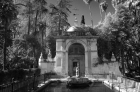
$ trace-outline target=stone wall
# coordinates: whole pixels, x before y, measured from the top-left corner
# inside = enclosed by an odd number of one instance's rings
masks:
[[[41,70],[41,74],[52,72],[54,72],[54,63],[50,62],[41,62],[39,66],[39,67]]]

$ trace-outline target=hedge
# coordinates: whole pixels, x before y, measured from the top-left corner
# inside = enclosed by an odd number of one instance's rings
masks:
[[[36,76],[40,75],[40,69],[25,69],[27,70],[23,69],[12,69],[14,70],[4,71],[0,71],[0,85],[10,83],[12,80],[13,77],[15,81],[21,81],[27,78],[28,77],[30,77],[34,75],[35,73]]]

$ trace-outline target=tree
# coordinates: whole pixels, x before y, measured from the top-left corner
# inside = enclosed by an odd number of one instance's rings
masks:
[[[62,31],[66,25],[66,27],[71,25],[68,23],[68,19],[69,13],[70,13],[72,12],[68,9],[71,7],[70,1],[71,2],[70,0],[60,0],[57,5],[55,5],[51,4],[50,7],[52,10],[51,14],[50,12],[52,18],[51,19],[51,27],[55,28],[51,30],[55,30],[59,31],[59,35],[63,34],[62,33]]]
[[[97,40],[97,46],[99,59],[99,63],[103,63],[103,58],[104,56],[107,60],[108,58],[108,61],[111,61],[112,53],[112,51],[114,51],[112,48],[111,43],[109,42],[111,42],[113,37],[112,37],[111,33],[112,29],[111,29],[113,22],[112,16],[111,13],[108,13],[104,20],[104,21],[101,26],[100,29],[102,30],[99,35],[99,38]]]
[[[19,0],[15,2],[15,5],[19,7],[18,12],[19,10],[19,15],[18,15],[20,26],[21,24],[20,28],[21,27],[19,30],[23,33],[25,34],[29,34],[33,32],[34,29],[33,22],[34,9],[32,8],[34,8],[33,1],[35,0]]]
[[[48,9],[46,8],[47,4],[46,0],[34,0],[34,3],[33,1],[35,8],[34,6],[35,10],[34,8],[35,14],[35,20],[34,25],[35,23],[34,29],[35,27],[34,33],[36,33],[38,25],[40,25],[39,22],[39,21],[43,21],[42,20],[44,17],[44,15],[45,17],[48,12]],[[42,15],[43,15],[43,16],[42,17]],[[38,19],[38,17],[39,17],[39,18]],[[41,24],[42,24],[43,23],[41,23]]]
[[[20,22],[24,23],[20,25],[24,26],[20,29],[21,31],[23,27],[23,31],[24,31],[28,30],[28,34],[30,34],[27,36],[34,36],[34,38],[37,38],[33,40],[37,40],[42,43],[38,43],[42,46],[42,48],[39,48],[43,51],[45,47],[44,45],[43,47],[44,38],[45,33],[46,35],[46,31],[47,23],[46,25],[47,17],[48,10],[47,8],[47,4],[46,0],[26,0],[18,2],[17,3],[16,5],[20,5],[24,7],[24,9],[19,9],[22,10],[20,17],[23,20]],[[30,46],[33,47],[33,51],[32,52],[34,56],[33,57],[37,59],[35,59],[38,64],[38,58],[36,58],[36,54],[39,54],[37,53],[36,52],[36,47],[34,46]],[[24,32],[23,36],[25,34]]]
[[[13,43],[13,47],[11,51],[12,53],[11,52],[11,57],[10,57],[12,61],[13,62],[17,62],[17,63],[21,61],[24,61],[26,59],[31,60],[29,61],[33,61],[31,62],[35,64],[33,65],[38,65],[38,62],[37,62],[40,56],[41,50],[41,45],[38,41],[37,38],[32,35],[24,35],[23,37],[17,38],[15,39]],[[13,61],[16,59],[18,58],[18,59],[17,61]]]
[[[4,36],[3,41],[3,58],[4,56],[3,61],[3,70],[5,70],[6,55],[7,42],[6,44],[7,41],[7,38],[8,30],[10,30],[10,25],[15,18],[16,20],[17,14],[18,13],[15,5],[14,5],[12,0],[8,0],[4,1],[6,0],[1,0],[0,3],[0,15],[1,27],[3,27],[3,32],[4,30],[3,34],[3,38]]]
[[[60,0],[57,5],[55,5],[51,4],[50,6],[51,10],[50,15],[50,26],[49,24],[50,28],[49,27],[50,31],[47,41],[48,41],[48,46],[51,52],[52,56],[52,58],[54,58],[56,53],[56,41],[53,37],[53,33],[54,34],[58,32],[58,35],[63,35],[64,30],[65,32],[65,27],[69,28],[68,27],[71,25],[68,23],[68,19],[69,13],[71,13],[70,9],[71,5],[71,1],[69,0]]]
[[[102,26],[102,34],[106,36],[100,36],[103,40],[103,37],[107,37],[109,39],[105,39],[110,43],[112,43],[109,45],[109,49],[111,45],[111,49],[112,47],[113,51],[117,51],[117,52],[116,56],[118,57],[117,61],[118,60],[120,64],[119,68],[123,75],[135,78],[138,75],[140,75],[140,71],[137,69],[140,69],[139,62],[139,54],[140,50],[139,45],[140,47],[139,32],[139,22],[140,24],[139,16],[137,16],[138,12],[138,9],[136,8],[140,7],[139,1],[133,1],[129,0],[124,2],[122,1],[116,2],[117,1],[118,0],[114,0],[115,2],[116,3],[113,3],[113,5],[115,9],[115,13],[108,16],[106,16],[105,21]]]

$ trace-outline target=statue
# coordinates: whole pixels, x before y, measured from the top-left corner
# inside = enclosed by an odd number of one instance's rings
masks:
[[[43,61],[44,63],[44,60],[42,52],[41,53],[39,59],[39,63],[38,61],[39,65],[40,66]]]
[[[76,77],[79,77],[79,66],[77,66],[76,69]]]
[[[48,56],[47,60],[50,61],[52,61],[52,57],[50,49],[49,48]]]

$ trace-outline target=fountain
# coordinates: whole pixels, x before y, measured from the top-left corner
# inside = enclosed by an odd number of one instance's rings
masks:
[[[76,76],[69,77],[67,81],[67,87],[71,88],[74,87],[89,87],[92,83],[93,82],[86,77],[83,77],[79,75],[79,68],[77,65],[76,70]]]

